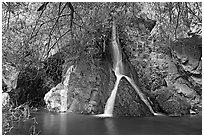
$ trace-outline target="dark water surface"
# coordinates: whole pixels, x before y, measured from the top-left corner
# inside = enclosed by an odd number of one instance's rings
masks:
[[[93,116],[87,115],[83,115],[67,113],[61,114],[42,111],[32,114],[32,117],[36,117],[38,123],[36,126],[36,131],[43,135],[66,135],[64,134],[73,135],[103,135],[107,134],[118,135],[161,135],[198,135],[202,134],[202,116],[196,116],[174,117],[161,116],[147,117],[140,118],[134,117],[125,117],[105,118],[101,118]],[[30,119],[20,123],[12,130],[10,134],[30,134],[29,130],[33,123],[33,120]]]

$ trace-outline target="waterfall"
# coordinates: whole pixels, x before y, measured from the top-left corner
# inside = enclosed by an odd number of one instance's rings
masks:
[[[116,96],[119,83],[122,77],[126,78],[127,80],[132,86],[139,96],[142,101],[146,104],[152,114],[156,115],[158,114],[154,112],[148,100],[145,96],[140,90],[139,88],[134,81],[133,78],[131,78],[125,75],[123,66],[122,57],[121,50],[120,52],[119,46],[117,42],[116,29],[116,25],[114,21],[113,20],[112,33],[112,43],[111,48],[113,51],[112,50],[113,70],[116,77],[116,81],[113,89],[110,96],[107,101],[105,106],[104,113],[97,116],[104,117],[112,117],[113,113],[113,112],[115,101]]]

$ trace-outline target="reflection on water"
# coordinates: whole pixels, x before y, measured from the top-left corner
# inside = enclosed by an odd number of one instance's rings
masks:
[[[107,134],[112,135],[117,135],[118,134],[117,129],[115,125],[114,120],[110,118],[105,118],[104,121],[105,126],[107,129]]]
[[[130,117],[123,117],[103,118],[87,115],[80,115],[68,113],[63,113],[61,114],[42,111],[31,115],[36,118],[38,124],[35,131],[39,132],[40,130],[40,134],[49,135],[102,135],[106,134],[113,135],[186,135],[190,134],[192,135],[201,134],[202,128],[202,116],[186,117],[170,117],[164,116],[146,117],[142,118]],[[16,128],[12,130],[10,134],[29,134],[29,128],[31,127],[33,120],[28,120],[25,122],[19,123]]]
[[[59,129],[59,133],[62,133],[67,130],[65,129],[68,129],[67,124],[64,124],[64,122],[66,119],[65,115],[66,116],[63,112],[62,114],[60,114],[59,120],[60,118],[59,122],[59,126],[60,124]]]

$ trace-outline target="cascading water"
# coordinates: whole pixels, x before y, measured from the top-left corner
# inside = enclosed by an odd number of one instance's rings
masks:
[[[149,102],[145,96],[140,90],[136,84],[135,83],[133,79],[125,75],[123,65],[122,59],[122,55],[120,51],[119,46],[117,42],[116,31],[116,25],[114,21],[113,20],[112,33],[112,43],[111,47],[113,51],[112,60],[113,58],[113,70],[115,74],[116,78],[116,81],[113,89],[110,96],[107,101],[105,107],[104,114],[99,115],[97,116],[104,117],[112,117],[113,113],[114,106],[115,102],[116,95],[119,83],[122,77],[126,78],[127,80],[132,86],[139,96],[142,101],[146,104],[152,114],[156,115],[158,114],[154,112]]]

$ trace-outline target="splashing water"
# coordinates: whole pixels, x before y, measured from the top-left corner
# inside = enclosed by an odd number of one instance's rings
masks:
[[[116,81],[113,89],[110,96],[107,101],[105,107],[104,114],[97,115],[97,116],[102,117],[111,117],[113,116],[113,112],[115,101],[117,91],[119,83],[122,77],[126,78],[127,80],[132,86],[139,96],[142,101],[146,104],[152,114],[156,115],[160,115],[159,114],[154,112],[148,100],[135,83],[133,79],[125,75],[123,65],[122,59],[122,55],[120,51],[119,46],[117,43],[116,36],[116,26],[114,21],[113,20],[112,35],[112,41],[113,59],[113,70],[115,74],[116,78]]]

